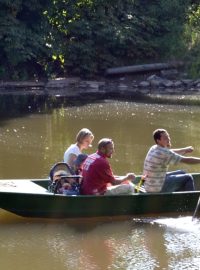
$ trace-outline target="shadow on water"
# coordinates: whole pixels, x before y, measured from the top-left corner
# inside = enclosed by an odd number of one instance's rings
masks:
[[[19,115],[31,113],[36,112],[44,113],[49,112],[53,109],[57,108],[73,106],[84,106],[85,104],[102,102],[106,98],[111,98],[113,97],[108,95],[104,96],[99,95],[94,97],[86,95],[82,96],[71,96],[71,97],[55,95],[56,96],[40,95],[16,95],[9,94],[5,95],[0,95],[0,116],[12,117],[13,116],[15,117]]]
[[[14,95],[12,94],[0,95],[0,117],[8,118],[20,116],[25,115],[31,113],[51,113],[52,109],[58,108],[74,106],[83,106],[90,103],[96,103],[104,101],[102,100],[110,99],[114,101],[118,101],[139,102],[137,103],[144,102],[153,104],[157,104],[196,105],[200,105],[200,101],[199,96],[179,95],[145,95],[139,92],[134,94],[135,95],[129,93],[121,95],[118,93],[113,93],[97,94],[93,95],[86,93],[76,96],[63,96],[57,95],[53,96],[28,94],[29,95]]]
[[[41,95],[35,96],[37,95],[11,95],[0,95],[0,126],[3,127],[7,120],[14,118],[25,116],[32,113],[39,114],[52,113],[54,109],[58,108],[78,106],[83,106],[86,104],[94,102],[97,103],[102,101],[102,99],[97,100],[91,99],[81,99],[73,97],[49,96]]]
[[[2,209],[0,209],[0,223],[1,225],[5,225],[30,224],[54,224],[58,225],[60,224],[69,227],[77,233],[86,233],[94,230],[100,226],[103,225],[107,224],[108,225],[112,225],[113,223],[128,222],[132,223],[132,217],[130,216],[126,216],[118,217],[120,216],[108,217],[101,217],[79,218],[69,218],[65,219],[65,218],[61,219],[47,218],[28,218],[19,216]]]
[[[134,218],[130,216],[114,217],[77,218],[73,219],[61,219],[29,218],[21,217],[1,209],[0,212],[0,221],[1,225],[7,225],[12,224],[12,225],[29,223],[34,224],[44,223],[47,224],[60,224],[65,225],[69,227],[78,233],[84,233],[89,232],[95,229],[103,224],[110,224],[118,222],[128,222],[132,224],[131,226],[134,227],[141,226],[139,227],[147,228],[149,225],[151,228],[155,226],[163,229],[172,230],[176,232],[189,232],[200,233],[200,219],[198,218],[192,219],[192,216],[167,217],[163,216],[159,217],[144,217]]]

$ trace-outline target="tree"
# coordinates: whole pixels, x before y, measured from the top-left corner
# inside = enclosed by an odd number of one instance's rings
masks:
[[[46,45],[46,36],[49,30],[46,18],[43,14],[44,10],[50,2],[49,0],[38,1],[34,0],[25,1],[21,0],[1,0],[0,5],[0,77],[17,79],[37,76],[44,70],[44,65],[43,60],[48,56],[49,52],[48,48]]]
[[[145,0],[141,1],[137,0],[112,0],[108,1],[100,0],[65,0],[61,1],[54,1],[54,6],[49,14],[49,20],[52,26],[57,33],[56,42],[55,58],[62,62],[63,69],[69,73],[76,74],[92,74],[104,72],[107,67],[128,64],[135,64],[143,61],[147,62],[152,60],[177,57],[177,52],[183,52],[185,45],[182,41],[187,10],[189,1],[177,0],[159,0],[149,1]],[[57,39],[62,41],[58,47]]]
[[[188,51],[185,57],[186,62],[188,67],[187,67],[190,77],[199,78],[200,74],[200,23],[200,4],[196,2],[199,2],[197,1],[192,1],[193,3],[190,8],[189,10],[188,17],[188,22],[186,26],[186,35],[188,47]]]
[[[198,1],[184,0],[108,0],[42,0],[1,0],[0,7],[0,78],[15,79],[38,78],[49,76],[71,75],[88,76],[103,74],[106,68],[116,66],[143,63],[180,58],[187,54],[191,39],[194,40],[193,36],[198,35],[199,25],[192,29],[192,25],[198,25],[199,14],[198,9]]]

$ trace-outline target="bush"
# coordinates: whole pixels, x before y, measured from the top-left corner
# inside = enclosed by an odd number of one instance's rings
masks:
[[[122,0],[61,0],[46,0],[42,1],[36,0],[1,0],[0,5],[0,64],[0,79],[21,79],[51,77],[67,75],[91,76],[103,74],[108,67],[177,59],[187,55],[192,57],[198,52],[198,45],[199,21],[200,14],[197,1],[183,0]],[[199,65],[197,61],[190,70],[196,70]]]

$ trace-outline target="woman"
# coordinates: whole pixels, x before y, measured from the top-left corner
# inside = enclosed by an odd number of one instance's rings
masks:
[[[64,162],[66,163],[72,168],[74,167],[74,163],[77,158],[78,155],[82,154],[83,149],[87,149],[92,146],[91,144],[94,138],[94,136],[90,130],[86,128],[82,128],[78,133],[76,137],[76,143],[69,146],[69,148],[65,151],[64,156]]]

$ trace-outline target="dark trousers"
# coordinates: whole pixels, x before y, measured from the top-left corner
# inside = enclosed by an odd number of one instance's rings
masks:
[[[166,175],[165,181],[161,190],[161,192],[165,192],[182,191],[191,191],[195,190],[194,184],[194,180],[191,174],[189,174],[181,170],[177,170],[177,171],[168,172]]]

